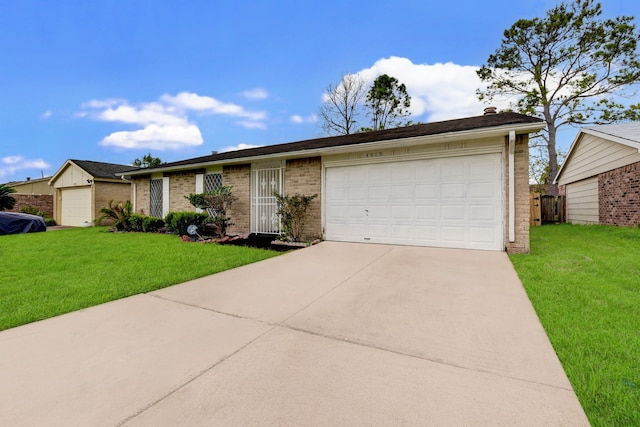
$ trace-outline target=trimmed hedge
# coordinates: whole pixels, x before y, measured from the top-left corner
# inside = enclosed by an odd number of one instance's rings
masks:
[[[165,218],[164,221],[168,231],[180,235],[188,235],[187,229],[189,225],[196,225],[199,233],[202,233],[205,225],[212,222],[212,218],[207,214],[194,212],[184,211],[182,212],[169,212]]]

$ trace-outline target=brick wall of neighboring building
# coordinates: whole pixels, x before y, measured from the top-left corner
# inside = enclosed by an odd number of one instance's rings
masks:
[[[228,214],[233,224],[229,229],[229,234],[249,234],[251,229],[251,190],[250,186],[251,180],[251,166],[248,164],[244,165],[226,166],[223,169],[223,185],[232,187],[232,193],[237,199],[233,204]]]
[[[41,195],[19,194],[10,194],[16,201],[14,208],[10,211],[15,212],[20,212],[22,208],[32,207],[45,213],[47,218],[53,218],[53,195],[45,194]]]
[[[530,249],[529,242],[530,209],[529,194],[529,175],[528,162],[529,158],[528,143],[528,135],[518,135],[516,140],[514,161],[515,169],[515,242],[509,242],[508,237],[508,221],[509,213],[508,192],[505,196],[506,204],[506,213],[505,224],[507,224],[505,231],[506,248],[509,253],[529,253]],[[509,172],[508,155],[505,163],[506,171],[505,176],[507,181],[505,187],[508,189]],[[507,144],[507,154],[508,152],[508,142]]]
[[[321,183],[322,165],[320,156],[311,158],[287,160],[286,164],[284,189],[286,195],[291,195],[298,194],[308,196],[316,194],[318,195],[311,203],[307,212],[308,214],[302,240],[311,240],[322,237],[321,198]]]
[[[178,173],[174,173],[169,176],[169,212],[191,211],[195,211],[195,209],[185,197],[183,197],[191,193],[195,193],[196,187],[196,183],[195,172],[182,172]]]
[[[135,199],[136,199],[134,204],[136,213],[147,215],[150,215],[150,177],[143,177],[141,178],[133,178],[131,182],[132,182],[132,188],[131,190],[133,194],[133,185],[135,185]]]
[[[603,173],[598,176],[599,221],[602,224],[622,226],[636,226],[640,224],[640,162],[638,162]]]
[[[100,210],[108,206],[110,201],[113,201],[113,203],[131,201],[131,185],[127,182],[120,183],[108,182],[102,182],[98,181],[94,183],[93,194],[94,194],[92,210],[93,214],[92,220],[101,216]]]

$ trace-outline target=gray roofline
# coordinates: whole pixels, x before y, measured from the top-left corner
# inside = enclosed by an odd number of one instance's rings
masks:
[[[247,157],[241,156],[229,159],[216,160],[165,167],[160,166],[149,170],[138,170],[115,174],[119,176],[128,176],[147,175],[153,172],[168,172],[181,171],[213,166],[255,162],[275,159],[308,157],[332,154],[339,154],[365,150],[371,147],[378,149],[388,148],[388,146],[397,146],[399,141],[404,146],[439,143],[454,139],[459,140],[465,140],[507,135],[510,131],[514,131],[518,134],[526,134],[542,130],[546,124],[541,121],[532,123],[522,123],[505,125],[450,132],[438,134],[408,137],[362,143],[294,151],[288,151]]]

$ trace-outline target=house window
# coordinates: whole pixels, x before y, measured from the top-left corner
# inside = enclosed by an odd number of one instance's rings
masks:
[[[204,174],[204,192],[213,192],[219,189],[222,185],[222,177],[223,177],[222,173],[213,173],[209,174]],[[213,208],[209,208],[205,210],[209,216],[216,217],[216,212]]]
[[[213,173],[209,174],[204,174],[204,192],[212,192],[218,189],[222,186],[222,173]]]
[[[284,179],[284,166],[282,162],[275,163],[252,165],[251,206],[251,233],[279,234],[280,230],[280,222],[277,213],[277,203],[273,193],[276,192],[283,195]]]
[[[150,184],[150,215],[154,217],[163,218],[163,179],[161,178],[159,179],[151,179]]]

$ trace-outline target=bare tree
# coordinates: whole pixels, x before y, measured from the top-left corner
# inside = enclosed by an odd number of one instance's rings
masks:
[[[357,119],[361,112],[361,108],[364,102],[367,91],[364,80],[358,74],[344,74],[337,85],[329,84],[324,95],[323,103],[320,108],[319,113],[322,120],[322,128],[327,134],[334,135],[344,135],[353,133],[358,131]]]

